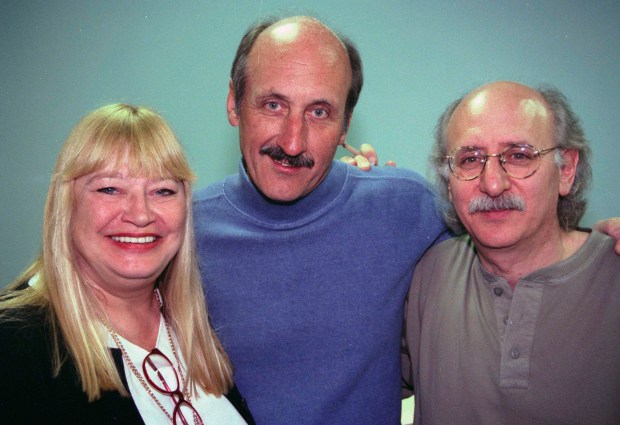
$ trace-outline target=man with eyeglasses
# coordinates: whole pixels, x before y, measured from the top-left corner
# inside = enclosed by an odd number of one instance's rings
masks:
[[[450,105],[439,120],[432,159],[438,190],[446,205],[445,216],[452,229],[462,236],[435,245],[417,265],[407,302],[403,344],[403,390],[406,395],[416,390],[415,424],[620,424],[620,259],[613,251],[614,241],[601,233],[577,228],[586,206],[585,192],[591,176],[590,149],[577,117],[562,94],[553,88],[534,89],[514,82],[497,82],[482,86]]]

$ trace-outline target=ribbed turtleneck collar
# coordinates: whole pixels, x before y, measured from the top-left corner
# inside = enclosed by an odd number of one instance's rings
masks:
[[[253,219],[273,227],[283,228],[302,225],[309,221],[313,220],[327,211],[341,193],[348,175],[349,165],[333,160],[330,170],[324,180],[309,194],[293,202],[287,203],[277,203],[268,199],[254,186],[246,172],[242,160],[239,160],[238,174],[228,177],[224,183],[224,193],[228,200],[239,210]]]

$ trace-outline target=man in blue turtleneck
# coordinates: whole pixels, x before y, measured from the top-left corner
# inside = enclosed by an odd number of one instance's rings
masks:
[[[362,86],[362,62],[354,45],[311,17],[297,17],[276,21],[263,22],[249,29],[240,44],[233,65],[227,105],[229,123],[239,128],[242,157],[238,173],[197,193],[195,201],[196,238],[211,319],[236,369],[236,380],[258,424],[400,424],[400,371],[399,356],[403,305],[415,263],[432,244],[443,237],[445,229],[423,178],[411,171],[389,167],[374,167],[368,173],[332,160],[338,145],[344,144],[352,113]]]

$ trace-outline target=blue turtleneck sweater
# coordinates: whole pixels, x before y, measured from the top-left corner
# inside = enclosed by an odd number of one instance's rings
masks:
[[[241,163],[237,174],[197,192],[194,204],[196,236],[206,297],[212,323],[235,367],[235,380],[258,424],[400,424],[400,346],[403,305],[415,264],[429,246],[443,237],[444,224],[436,212],[433,194],[419,174],[400,168],[384,167],[365,172],[338,162],[333,162],[330,172],[317,188],[304,198],[289,204],[272,203],[261,195],[250,181]]]

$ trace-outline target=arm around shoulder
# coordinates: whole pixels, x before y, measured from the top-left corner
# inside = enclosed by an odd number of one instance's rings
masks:
[[[595,229],[599,231],[608,235],[616,240],[615,249],[616,254],[620,255],[620,217],[614,217],[603,220],[598,221],[594,226]]]

